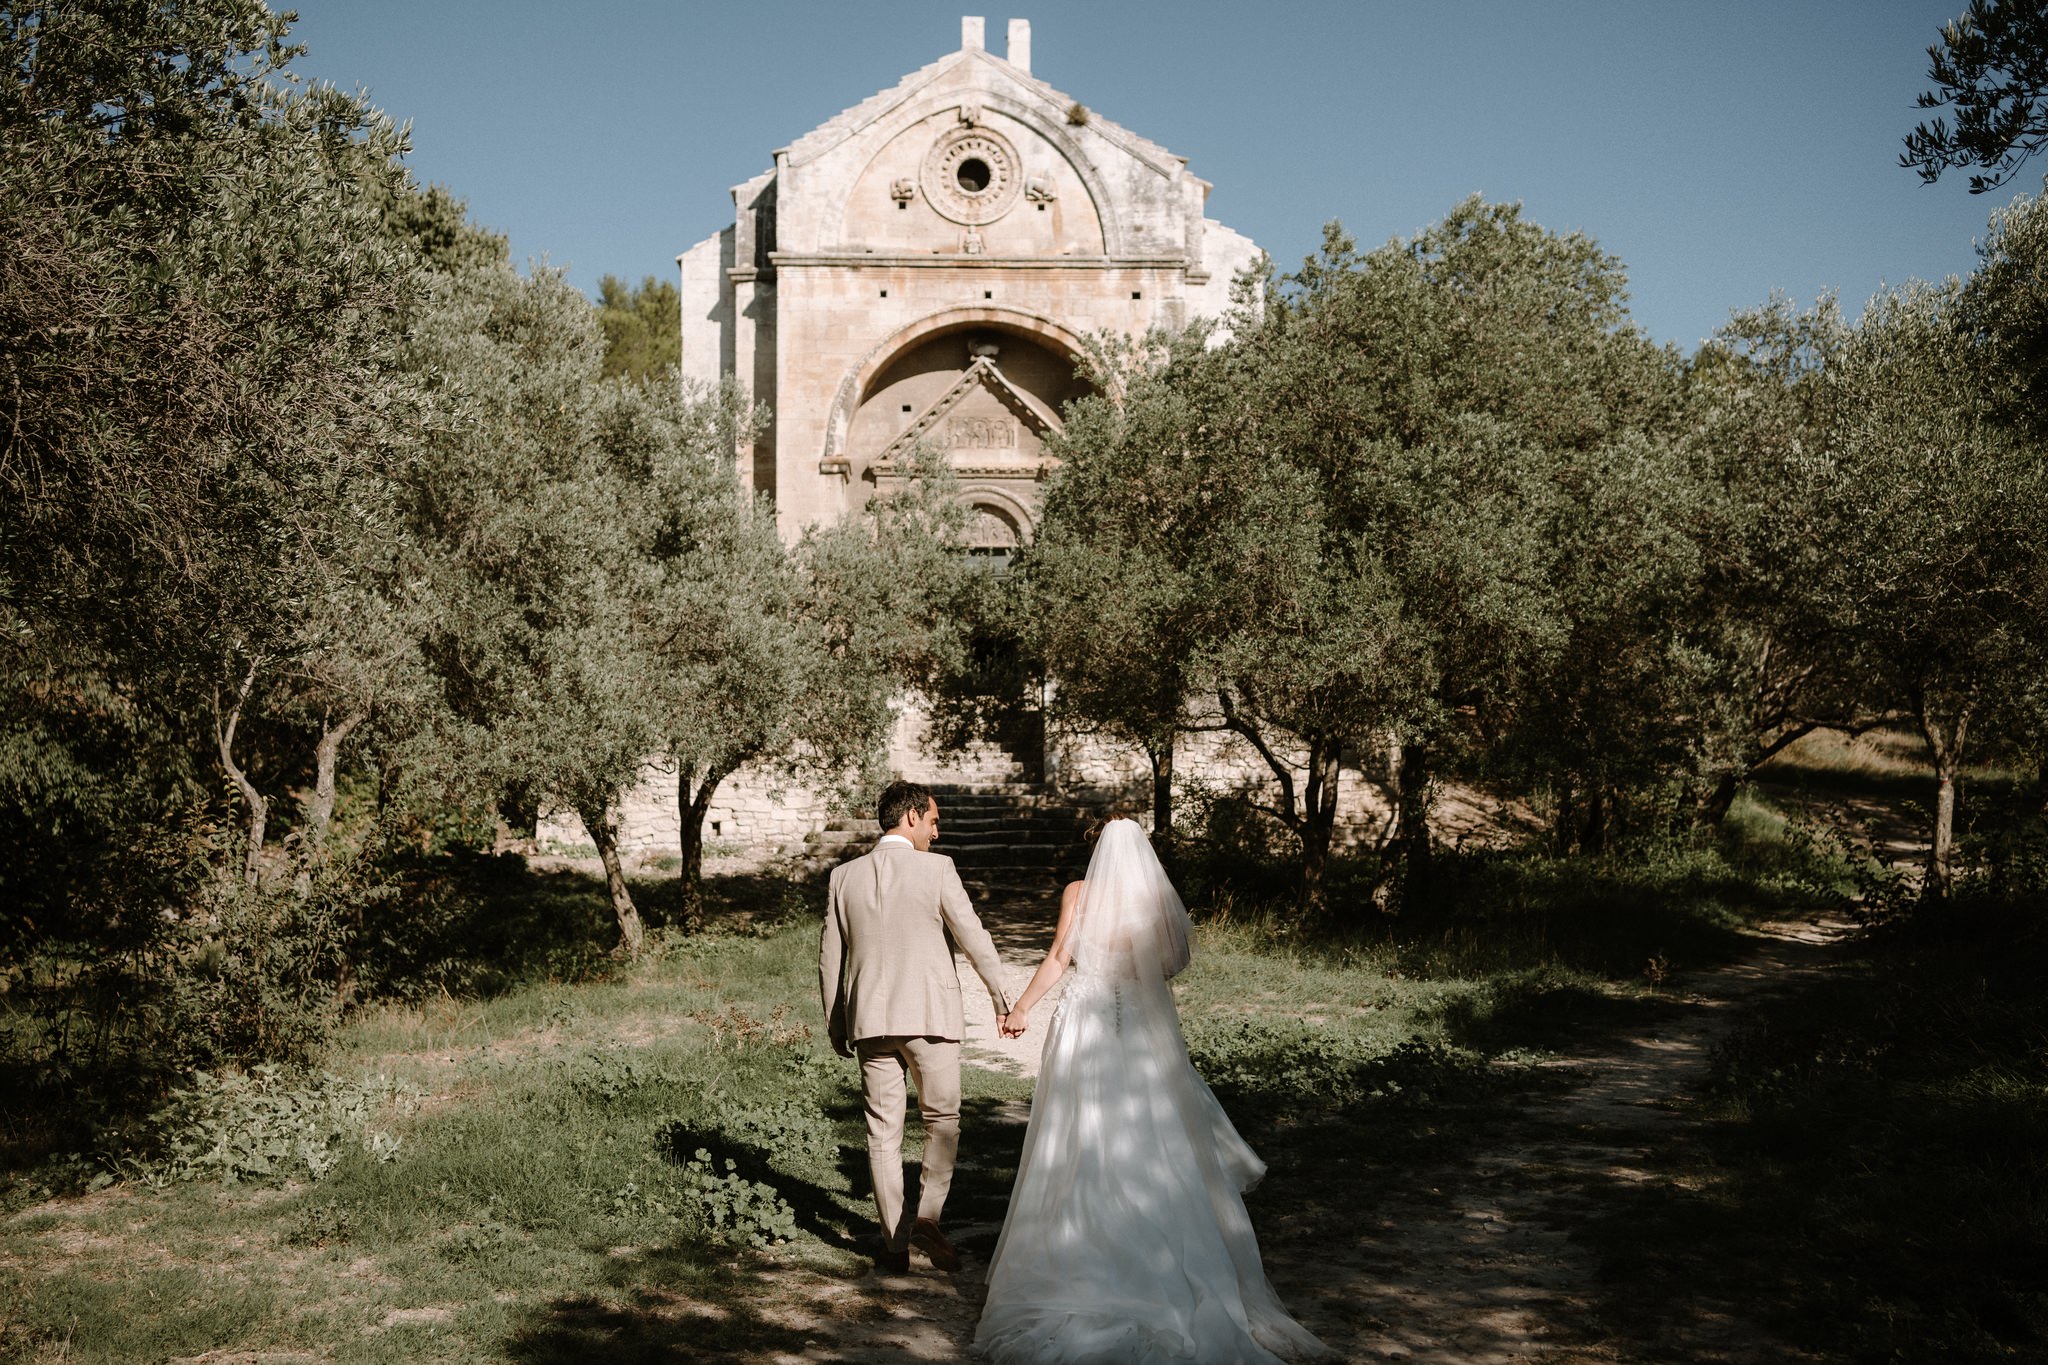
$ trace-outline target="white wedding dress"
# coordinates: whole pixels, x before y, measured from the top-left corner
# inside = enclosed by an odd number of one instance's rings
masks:
[[[1052,1017],[1008,1215],[988,1272],[988,1294],[973,1346],[976,1355],[1004,1365],[1092,1362],[1273,1362],[1326,1355],[1328,1348],[1287,1314],[1267,1280],[1242,1196],[1265,1172],[1190,1062],[1167,978],[1187,963],[1187,915],[1140,827],[1121,819],[1105,828],[1087,873],[1072,972]]]

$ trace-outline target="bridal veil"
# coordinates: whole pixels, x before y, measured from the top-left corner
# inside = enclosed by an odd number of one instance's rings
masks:
[[[1265,1172],[1189,1061],[1168,979],[1189,963],[1188,914],[1140,826],[1119,819],[1104,828],[1086,874],[1072,973],[1051,1022],[1009,1212],[988,1275],[988,1296],[974,1344],[975,1354],[1007,1365],[1064,1362],[1267,1362],[1325,1354],[1323,1345],[1288,1315],[1267,1282],[1242,1196]]]

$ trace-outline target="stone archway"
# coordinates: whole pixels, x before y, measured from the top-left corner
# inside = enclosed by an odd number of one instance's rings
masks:
[[[852,392],[858,397],[844,426],[843,471],[857,497],[886,489],[905,476],[920,452],[936,452],[949,463],[972,513],[976,553],[1006,561],[1028,542],[1035,520],[1037,487],[1050,466],[1044,440],[1059,429],[1061,406],[1089,390],[1075,368],[1077,342],[1041,327],[1023,328],[1001,310],[962,310],[953,316],[930,319],[862,368]]]
[[[873,455],[853,447],[855,420],[872,401],[893,370],[900,370],[905,361],[943,338],[979,333],[993,340],[999,350],[1011,336],[1053,358],[1070,375],[1088,346],[1079,334],[1046,315],[1011,307],[984,306],[955,308],[935,313],[902,327],[871,348],[843,377],[827,415],[820,472],[857,480],[864,471],[855,466],[861,457]],[[1050,401],[1044,414],[1056,429],[1058,401]],[[895,412],[898,419],[915,418],[917,395],[912,395],[913,413]],[[1029,392],[1040,388],[1026,379],[1021,386]],[[1009,376],[1016,368],[1014,356],[1010,366],[1002,367]],[[973,358],[963,353],[961,369]]]

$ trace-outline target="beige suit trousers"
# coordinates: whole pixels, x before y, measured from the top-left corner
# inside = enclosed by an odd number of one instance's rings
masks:
[[[861,1069],[871,1175],[883,1238],[892,1251],[906,1247],[914,1216],[939,1220],[952,1182],[959,1142],[961,1097],[959,1041],[925,1037],[882,1037],[859,1039],[856,1049]],[[914,1215],[905,1203],[902,1145],[906,1115],[906,1077],[915,1088],[925,1134],[918,1201]]]

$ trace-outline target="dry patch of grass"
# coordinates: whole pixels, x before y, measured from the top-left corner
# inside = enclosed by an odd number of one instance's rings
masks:
[[[1906,730],[1888,728],[1872,730],[1853,736],[1830,730],[1815,730],[1795,741],[1765,764],[1765,772],[1774,775],[1805,773],[1828,773],[1846,777],[1878,780],[1919,777],[1930,771],[1930,752],[1924,737]]]

